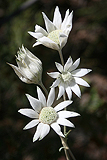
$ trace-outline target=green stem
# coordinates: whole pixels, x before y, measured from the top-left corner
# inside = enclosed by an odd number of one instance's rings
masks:
[[[64,101],[66,101],[66,97],[65,92],[63,96]],[[64,126],[64,135],[66,135],[66,126]],[[65,106],[64,110],[66,111],[67,109]]]
[[[59,49],[59,53],[61,61],[61,62],[64,68],[64,59],[62,53],[61,49],[60,51]],[[66,97],[65,92],[63,96],[64,102],[66,99]],[[66,126],[64,126],[64,136],[66,133]],[[66,108],[63,110],[68,110]]]
[[[68,140],[66,138],[68,137],[64,138],[60,136],[62,144],[64,148],[65,155],[67,160],[70,160],[69,156],[71,156],[72,160],[76,160],[73,154],[68,146],[66,141]],[[63,59],[62,51],[60,50],[58,51],[60,56],[61,62],[64,68],[64,57]],[[66,126],[64,126],[64,135],[66,135]],[[66,99],[66,97],[65,92],[63,96],[64,102]],[[67,110],[67,108],[64,109]],[[69,154],[68,155],[68,153],[69,153]]]
[[[67,160],[70,160],[68,153],[67,149],[68,151],[68,148],[65,142],[63,137],[60,136],[61,141],[64,149],[65,155]]]
[[[64,59],[62,53],[62,51],[60,50],[58,51],[59,53],[62,65],[64,66]]]
[[[73,154],[67,144],[64,138],[60,136],[61,141],[64,148],[65,153],[66,157],[67,160],[71,160],[69,157],[69,156],[72,157],[72,160],[76,160]],[[69,155],[68,153],[69,151]]]
[[[45,87],[41,81],[39,84],[45,93],[47,97],[48,96],[48,92],[46,88]]]

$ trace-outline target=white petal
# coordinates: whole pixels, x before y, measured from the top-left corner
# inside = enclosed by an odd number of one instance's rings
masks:
[[[91,87],[90,86],[86,81],[81,78],[77,77],[74,77],[76,83],[83,86],[87,87]]]
[[[69,111],[60,111],[58,112],[59,118],[67,118],[71,117],[71,112]]]
[[[27,79],[31,80],[31,82],[34,76],[32,72],[30,70],[26,62],[24,60],[23,64],[21,61],[17,61],[18,66],[20,70],[20,71],[23,75],[24,76],[28,78]],[[27,76],[25,76],[25,75],[26,75]]]
[[[46,28],[48,32],[49,33],[53,31],[54,30],[56,30],[56,28],[53,23],[49,20],[45,13],[43,13],[42,12],[45,23]]]
[[[33,47],[37,46],[38,45],[43,44],[41,42],[37,41],[38,42],[34,43]]]
[[[53,78],[55,78],[59,77],[60,73],[58,72],[53,72],[49,73],[46,73]]]
[[[87,74],[91,71],[93,70],[90,69],[78,69],[74,71],[73,70],[72,75],[77,77],[81,77]]]
[[[63,133],[61,131],[61,127],[56,123],[52,123],[51,126],[56,133],[60,136],[64,137]]]
[[[23,128],[24,130],[32,128],[36,126],[39,122],[39,120],[37,119],[35,119],[30,122]]]
[[[64,86],[60,85],[59,87],[59,91],[58,95],[57,100],[64,94],[65,90]]]
[[[42,128],[44,124],[43,123],[39,123],[37,127],[37,129],[35,133],[33,138],[33,142],[34,142],[40,137]]]
[[[40,136],[39,140],[41,140],[48,134],[50,130],[50,126],[47,124],[43,124]]]
[[[28,78],[23,72],[22,70],[21,70],[16,66],[8,63],[14,70],[17,75],[20,79],[22,81],[29,84],[33,82],[29,79]]]
[[[66,90],[69,100],[72,98],[72,92],[70,87],[68,86],[66,89]]]
[[[63,72],[63,66],[59,63],[55,62],[55,64],[57,68],[60,72]]]
[[[72,91],[80,98],[81,96],[81,92],[79,87],[76,83],[75,85],[71,86]]]
[[[72,64],[73,62],[71,57],[70,56],[64,66],[64,70],[65,72],[68,71],[68,70]]]
[[[38,33],[29,31],[28,33],[35,38],[38,39],[44,36],[42,33]]]
[[[18,110],[18,112],[28,117],[33,118],[38,118],[39,117],[38,113],[37,113],[32,109],[22,109]]]
[[[65,30],[63,30],[68,36],[70,31],[71,31],[72,27],[72,21],[73,15],[73,11],[72,11],[69,16],[68,16],[66,21]]]
[[[70,72],[74,70],[79,66],[80,62],[80,58],[78,58],[69,69]]]
[[[53,83],[51,87],[57,87],[59,85],[60,81],[60,79],[56,79]]]
[[[53,88],[51,88],[48,96],[47,103],[48,108],[49,107],[53,104],[55,97],[55,89]]]
[[[38,58],[33,54],[26,48],[23,48],[26,50],[24,51],[26,55],[27,60],[29,58],[29,60],[32,64],[31,58],[33,61],[33,62],[37,63],[38,62],[40,64],[42,64],[41,60]],[[28,64],[28,61],[26,60],[28,66],[31,64]],[[22,44],[22,46],[23,46],[23,45]],[[35,68],[35,67],[34,66],[34,68]]]
[[[59,33],[59,38],[60,46],[61,50],[65,45],[67,42],[67,40],[68,36],[62,33]]]
[[[80,114],[75,112],[69,112],[71,113],[71,117],[81,116],[80,115]]]
[[[43,106],[46,107],[46,99],[43,93],[39,87],[37,87],[37,89],[38,97]]]
[[[57,28],[58,29],[62,28],[61,27],[62,20],[61,15],[59,11],[58,5],[55,9],[53,21],[53,23]]]
[[[66,12],[64,19],[61,26],[61,30],[65,30],[66,28],[66,24],[69,14],[69,8]]]
[[[30,104],[32,107],[36,112],[40,112],[41,108],[41,102],[35,98],[31,96],[28,94],[26,94],[27,97],[30,103]]]
[[[37,40],[40,42],[45,46],[55,50],[59,50],[59,48],[58,44],[53,41],[47,37],[43,37]]]
[[[63,109],[72,103],[72,101],[68,100],[66,101],[64,101],[55,106],[54,109],[57,111],[59,111]]]
[[[36,24],[35,29],[36,34],[38,32],[43,34],[41,35],[48,36],[48,33],[41,27],[37,25]]]
[[[72,123],[68,120],[64,118],[58,118],[57,123],[61,125],[70,127],[74,127],[74,124]]]
[[[58,111],[59,118],[67,118],[79,116],[81,115],[75,112],[67,111],[60,111],[59,113]]]

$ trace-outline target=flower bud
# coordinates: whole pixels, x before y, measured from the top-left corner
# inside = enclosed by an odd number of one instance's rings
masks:
[[[18,76],[23,82],[27,83],[31,84],[29,83],[39,84],[41,83],[42,67],[42,62],[35,56],[26,48],[24,48],[23,44],[21,49],[20,47],[18,53],[17,51],[18,55],[17,57],[16,55],[16,60],[18,67],[12,64],[7,63],[14,69],[15,72]]]

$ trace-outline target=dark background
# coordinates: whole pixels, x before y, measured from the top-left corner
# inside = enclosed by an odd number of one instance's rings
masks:
[[[71,54],[74,61],[80,57],[81,59],[81,63],[79,67],[90,68],[94,71],[83,78],[92,86],[89,88],[81,87],[82,95],[81,100],[73,94],[73,104],[67,109],[75,111],[81,114],[81,117],[71,118],[70,120],[75,124],[76,128],[72,130],[68,136],[68,144],[77,160],[107,160],[107,0],[33,0],[26,4],[24,0],[4,0],[0,2],[0,155],[0,159],[3,160],[65,160],[63,149],[61,152],[58,151],[61,146],[60,139],[53,130],[41,141],[32,142],[32,138],[34,134],[35,130],[34,128],[23,132],[23,128],[30,120],[30,119],[16,112],[21,108],[31,107],[25,95],[27,93],[37,98],[36,91],[36,85],[29,85],[21,82],[14,72],[5,62],[8,62],[16,65],[15,59],[18,49],[22,44],[26,47],[43,62],[43,82],[48,90],[53,81],[45,72],[56,71],[54,62],[60,62],[59,56],[57,51],[41,46],[43,45],[32,48],[32,46],[35,42],[35,39],[28,34],[28,31],[34,31],[34,26],[37,24],[45,28],[41,12],[44,11],[51,21],[52,20],[55,7],[58,5],[63,18],[64,18],[65,12],[68,8],[74,11],[73,22],[73,27],[66,45],[63,49],[63,53],[65,62]]]

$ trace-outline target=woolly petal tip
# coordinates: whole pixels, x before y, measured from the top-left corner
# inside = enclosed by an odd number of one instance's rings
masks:
[[[75,128],[74,124],[72,123],[68,120],[64,118],[59,118],[57,121],[58,124],[65,126],[71,127]]]
[[[61,132],[61,128],[58,123],[52,123],[51,126],[53,129],[59,136],[64,137],[63,133]]]

